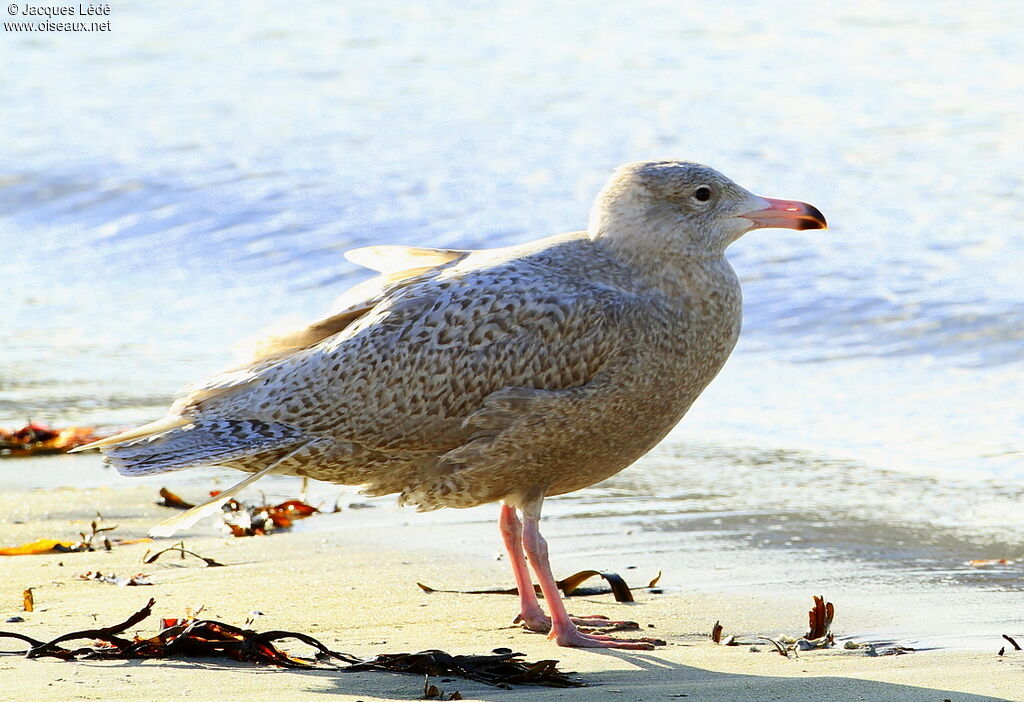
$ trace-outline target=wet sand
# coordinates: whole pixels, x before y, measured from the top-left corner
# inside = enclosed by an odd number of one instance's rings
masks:
[[[925,650],[902,656],[870,656],[863,650],[815,650],[785,660],[768,645],[725,647],[711,643],[706,633],[717,618],[729,633],[802,634],[809,598],[766,590],[757,595],[672,588],[672,572],[664,576],[667,594],[637,593],[637,604],[616,604],[609,594],[571,599],[569,611],[637,620],[646,634],[664,638],[669,644],[649,653],[560,649],[542,636],[509,627],[517,605],[514,597],[421,592],[416,581],[442,588],[486,588],[511,584],[493,525],[450,523],[409,511],[357,508],[313,518],[293,532],[239,539],[224,537],[209,520],[184,535],[187,547],[229,565],[207,569],[198,561],[173,559],[143,566],[142,555],[155,544],[123,545],[106,552],[0,558],[0,617],[23,616],[24,623],[0,623],[0,628],[44,639],[73,630],[119,622],[154,596],[155,615],[132,631],[155,633],[158,617],[177,617],[202,606],[206,616],[240,626],[257,610],[256,630],[283,629],[312,634],[334,649],[359,655],[441,648],[452,653],[484,653],[501,646],[524,652],[530,661],[556,657],[562,670],[576,671],[588,686],[580,689],[517,688],[508,692],[459,679],[438,685],[467,699],[502,700],[537,695],[556,700],[928,700],[1022,700],[1024,652],[997,657],[998,641],[990,651]],[[212,698],[313,699],[322,693],[346,700],[419,699],[424,681],[417,676],[382,673],[295,672],[226,662],[168,660],[110,663],[70,663],[3,655],[0,663],[5,695],[17,700]],[[142,537],[149,526],[172,512],[155,504],[152,484],[113,488],[65,488],[0,494],[0,546],[44,538],[73,538],[99,510],[122,538]],[[885,602],[868,607],[838,603],[837,634],[869,628],[881,617],[928,617],[928,611],[884,612]],[[77,578],[88,570],[127,576],[144,571],[156,585],[149,587],[121,587]],[[556,546],[552,561],[560,576],[588,566],[577,557],[560,558]],[[36,612],[21,613],[21,591],[34,587]],[[652,575],[642,570],[623,570],[631,584],[642,584]],[[0,650],[17,650],[17,642],[3,640]]]

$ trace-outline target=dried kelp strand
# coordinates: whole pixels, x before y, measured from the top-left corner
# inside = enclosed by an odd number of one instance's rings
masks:
[[[579,587],[583,582],[594,577],[601,577],[608,583],[617,602],[634,602],[631,590],[645,589],[654,587],[660,579],[661,571],[645,586],[632,588],[627,585],[622,577],[612,572],[592,570],[583,570],[556,582],[565,597],[604,594],[605,590],[586,588]],[[417,582],[417,586],[427,593],[485,594],[518,595],[518,588],[495,588],[472,590],[439,589]],[[534,585],[536,594],[542,595],[538,586]]]
[[[150,616],[155,602],[151,598],[147,605],[124,621],[114,626],[71,632],[46,642],[18,633],[0,631],[0,638],[9,638],[29,643],[27,658],[54,657],[66,660],[107,660],[222,657],[233,660],[288,668],[317,669],[329,668],[341,672],[368,670],[377,670],[433,676],[456,676],[508,689],[514,683],[555,687],[578,687],[584,684],[557,669],[557,660],[544,660],[533,663],[522,660],[522,654],[505,649],[488,655],[453,655],[436,649],[414,653],[380,654],[368,659],[334,651],[313,637],[302,633],[278,630],[259,632],[212,620],[192,620],[164,619],[162,630],[153,637],[126,639],[120,634]],[[278,649],[273,643],[292,638],[316,650],[312,659],[295,656]],[[61,643],[83,639],[92,640],[94,645],[71,649],[62,648]]]

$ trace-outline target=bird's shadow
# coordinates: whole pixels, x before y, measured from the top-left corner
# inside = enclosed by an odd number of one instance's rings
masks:
[[[882,682],[850,677],[794,675],[756,675],[721,672],[667,661],[655,654],[595,649],[586,653],[613,657],[635,666],[636,670],[595,671],[574,676],[586,685],[578,688],[557,688],[519,685],[507,690],[455,677],[439,676],[429,678],[429,683],[437,686],[445,697],[457,691],[463,699],[493,702],[520,700],[525,692],[533,698],[539,695],[555,700],[588,702],[597,696],[628,692],[630,700],[656,702],[666,700],[773,699],[787,700],[834,699],[899,700],[903,702],[934,702],[945,699],[955,699],[959,702],[1009,702],[1005,699],[938,688]],[[231,670],[235,674],[262,675],[297,675],[315,677],[318,683],[301,686],[303,694],[350,695],[399,700],[424,699],[424,676],[386,671],[307,670],[254,667],[249,664],[222,660],[162,660],[157,664],[162,668],[175,668],[185,672],[198,668]],[[153,666],[155,661],[132,660],[119,662],[126,667]],[[108,668],[111,662],[96,663]],[[77,665],[91,665],[86,660]]]
[[[431,677],[428,682],[438,686],[445,697],[457,691],[463,699],[502,702],[522,699],[524,694],[547,697],[553,700],[588,702],[607,693],[628,693],[628,700],[655,702],[667,700],[772,699],[786,700],[837,699],[899,700],[903,702],[934,702],[945,699],[955,699],[959,702],[1009,702],[1002,698],[938,688],[882,682],[849,677],[794,675],[756,675],[721,672],[667,661],[654,654],[613,650],[594,650],[587,653],[613,657],[634,665],[638,670],[595,671],[575,676],[586,685],[578,688],[558,688],[520,685],[508,690],[459,678]],[[334,686],[316,685],[304,688],[306,693],[358,695],[396,700],[423,699],[424,678],[407,674],[381,672],[289,671],[314,676]]]

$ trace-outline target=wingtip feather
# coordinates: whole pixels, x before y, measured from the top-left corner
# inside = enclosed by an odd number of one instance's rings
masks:
[[[216,512],[225,503],[246,488],[274,470],[281,463],[294,455],[309,446],[313,442],[305,442],[264,468],[248,476],[241,481],[210,499],[153,526],[148,532],[149,536],[156,538],[173,536],[177,531],[193,526],[199,520]]]
[[[76,453],[84,451],[127,442],[168,431],[190,423],[193,419],[186,417],[174,416],[164,418],[84,445],[71,449],[67,453]]]

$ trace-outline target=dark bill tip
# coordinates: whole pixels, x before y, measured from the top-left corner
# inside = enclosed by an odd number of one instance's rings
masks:
[[[800,218],[798,230],[823,229],[827,229],[828,225],[825,217],[817,207],[806,203],[806,210]]]

